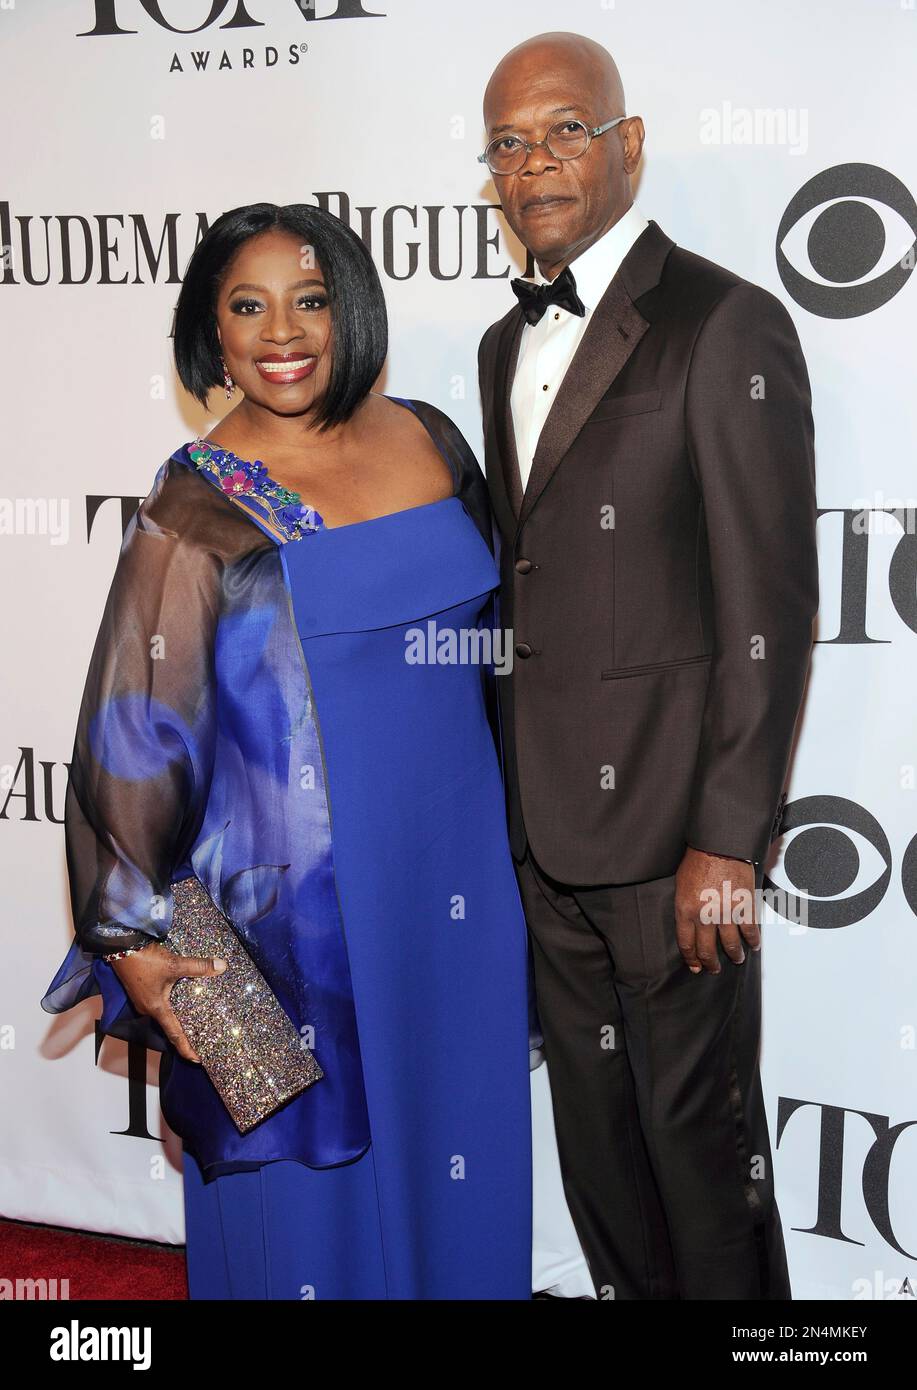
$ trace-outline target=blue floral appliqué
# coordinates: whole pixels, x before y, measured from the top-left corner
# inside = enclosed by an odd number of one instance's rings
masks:
[[[281,531],[287,539],[296,540],[320,530],[324,525],[323,518],[315,509],[304,504],[298,492],[281,486],[272,478],[263,462],[243,460],[231,451],[219,448],[198,437],[188,448],[188,454],[198,469],[212,474],[223,492],[243,502],[249,499],[257,499],[269,514],[269,518]]]

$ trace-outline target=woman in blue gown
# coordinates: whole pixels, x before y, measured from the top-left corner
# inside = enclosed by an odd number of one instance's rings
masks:
[[[528,1299],[531,1288],[531,1176],[525,926],[507,839],[489,663],[498,582],[484,480],[456,426],[432,406],[371,393],[384,353],[384,307],[371,259],[347,227],[315,208],[263,204],[224,215],[200,243],[185,277],[176,325],[176,356],[182,381],[201,399],[217,377],[246,396],[210,435],[175,450],[128,531],[84,693],[65,821],[77,938],[42,1003],[53,1012],[100,991],[105,1030],[161,1049],[163,1113],[182,1138],[189,1288],[193,1299]],[[233,924],[298,1028],[311,1028],[323,1078],[241,1137],[168,1006],[168,991],[176,975],[213,972],[212,963],[172,957],[161,944],[171,920],[171,884],[194,873]],[[152,633],[165,644],[166,662],[145,663]]]

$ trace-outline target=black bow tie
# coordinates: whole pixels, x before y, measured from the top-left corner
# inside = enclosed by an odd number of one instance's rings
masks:
[[[555,304],[578,316],[585,316],[585,308],[576,291],[575,279],[569,265],[552,281],[539,285],[519,278],[511,280],[511,286],[519,301],[528,324],[537,324],[543,316],[549,304]]]

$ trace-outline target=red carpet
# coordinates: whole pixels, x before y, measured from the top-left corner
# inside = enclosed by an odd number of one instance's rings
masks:
[[[58,1280],[58,1298],[91,1300],[112,1299],[139,1300],[188,1300],[184,1248],[0,1219],[0,1280],[46,1280],[49,1284],[17,1293],[18,1297],[47,1297]],[[69,1280],[69,1290],[63,1289],[63,1280]]]

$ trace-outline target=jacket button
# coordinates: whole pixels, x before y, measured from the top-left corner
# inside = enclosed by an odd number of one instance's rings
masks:
[[[526,659],[531,656],[533,650],[529,644],[525,643],[517,643],[514,649],[517,656],[522,659]]]
[[[515,570],[520,574],[526,574],[530,572],[533,567],[532,563],[529,559],[521,558],[515,561]]]

